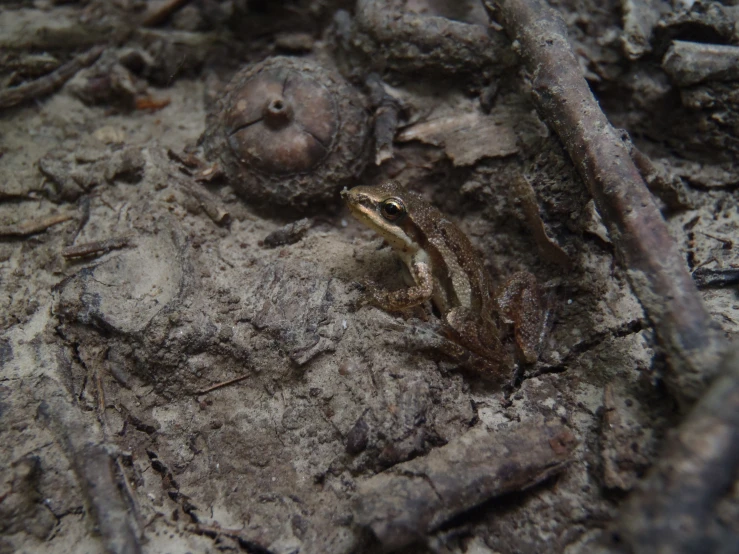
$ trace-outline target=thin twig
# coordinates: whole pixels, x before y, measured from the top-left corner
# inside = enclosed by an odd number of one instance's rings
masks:
[[[76,57],[49,74],[32,81],[0,92],[0,109],[10,107],[23,102],[49,94],[59,88],[80,70],[91,65],[97,60],[104,50],[105,46],[96,46]]]
[[[250,376],[248,375],[242,375],[242,376],[226,381],[218,383],[195,393],[196,396],[204,395],[218,389],[234,384],[246,379]]]
[[[381,80],[376,73],[372,73],[366,78],[365,82],[370,94],[370,102],[376,107],[375,112],[374,134],[375,138],[375,164],[379,166],[385,161],[393,157],[393,142],[398,126],[399,114],[402,108],[401,103],[386,92]]]
[[[654,162],[637,148],[631,141],[629,146],[632,159],[635,165],[641,174],[650,192],[660,199],[668,209],[675,210],[682,210],[694,207],[687,190],[681,178],[660,170]]]
[[[604,115],[584,78],[578,61],[567,40],[566,27],[562,17],[542,0],[497,0],[484,2],[488,11],[502,23],[510,37],[516,44],[529,72],[536,105],[544,120],[556,131],[594,199],[634,291],[648,315],[667,357],[668,369],[663,377],[671,393],[683,407],[689,406],[700,396],[716,369],[725,344],[705,307],[687,270],[685,262],[672,238],[662,217],[638,170],[631,159],[628,146]]]
[[[121,490],[121,495],[126,502],[134,519],[128,519],[128,523],[132,532],[138,541],[141,537],[142,522],[140,511],[136,501],[136,497],[127,478],[121,459],[121,455],[117,455],[113,458],[114,464],[112,471],[118,477],[117,481]],[[110,443],[110,432],[106,414],[106,399],[104,383],[100,371],[95,370],[93,375],[96,385],[98,418],[105,442]]]
[[[77,228],[71,241],[77,240],[76,239],[89,221],[91,208],[91,200],[89,195],[84,195],[80,200],[78,207],[80,214],[78,222]]]
[[[0,226],[0,237],[5,236],[25,236],[40,233],[51,227],[60,223],[68,221],[74,217],[72,214],[58,214],[39,220],[33,220],[24,222],[17,225],[8,225]]]
[[[731,249],[733,246],[733,241],[729,239],[723,238],[701,231],[697,231],[698,233],[722,243],[724,249]]]
[[[250,552],[269,552],[264,546],[255,540],[247,538],[242,531],[223,528],[217,525],[207,525],[199,523],[194,523],[187,528],[198,535],[203,535],[215,538],[221,535],[237,540],[241,546]]]
[[[131,242],[130,237],[124,236],[101,241],[90,242],[79,245],[71,246],[64,248],[61,255],[66,259],[76,259],[100,255],[104,254],[112,250],[127,247]]]
[[[130,483],[127,478],[120,455],[115,460],[116,467],[119,478],[118,481],[133,516],[132,527],[137,538],[141,539],[143,532],[144,524],[139,507],[136,501],[136,495]]]
[[[98,419],[101,424],[104,434],[107,439],[108,431],[107,422],[105,416],[106,403],[103,383],[102,378],[99,372],[95,370],[94,377],[96,387],[96,391],[98,415]]]
[[[726,268],[717,268],[699,267],[693,271],[692,275],[696,283],[699,288],[716,287],[727,287],[739,284],[739,268],[732,267]]]

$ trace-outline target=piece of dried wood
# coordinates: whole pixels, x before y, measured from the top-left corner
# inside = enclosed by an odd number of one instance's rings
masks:
[[[121,492],[116,474],[115,454],[105,442],[100,428],[66,397],[60,384],[45,378],[38,387],[47,393],[39,408],[40,417],[46,422],[55,434],[73,469],[86,500],[88,511],[97,529],[106,552],[120,554],[141,554],[140,530],[128,503]]]
[[[183,181],[182,188],[197,201],[208,217],[215,223],[222,226],[228,224],[230,220],[230,214],[222,205],[219,199],[209,191],[203,187]]]
[[[375,165],[380,165],[393,157],[393,142],[398,126],[399,114],[401,110],[401,103],[386,91],[378,75],[373,73],[366,78],[365,82],[370,94],[370,102],[375,108],[374,136],[375,140]]]
[[[720,45],[681,41],[673,41],[662,62],[662,66],[665,71],[677,85],[685,87],[708,81],[734,81],[739,80],[739,46]]]
[[[529,422],[494,431],[479,427],[422,457],[395,466],[359,484],[355,509],[355,521],[371,530],[386,550],[396,549],[421,540],[451,518],[493,497],[531,487],[560,472],[567,466],[576,442],[572,434],[562,425]]]

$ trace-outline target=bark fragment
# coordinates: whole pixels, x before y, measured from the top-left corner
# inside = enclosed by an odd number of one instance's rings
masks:
[[[535,241],[543,257],[549,261],[557,264],[567,269],[571,268],[571,261],[568,255],[549,235],[540,214],[535,191],[529,181],[524,176],[520,176],[514,180],[514,190],[521,202],[525,217]]]
[[[495,158],[508,156],[518,152],[517,137],[512,127],[478,111],[473,111],[462,115],[458,113],[421,122],[404,129],[397,137],[397,142],[419,141],[423,143],[442,147],[455,166],[471,166],[481,159],[489,157]]]

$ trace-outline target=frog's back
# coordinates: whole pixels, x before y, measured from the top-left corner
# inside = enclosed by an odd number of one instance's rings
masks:
[[[478,314],[488,314],[493,312],[492,285],[490,276],[484,265],[483,258],[460,228],[439,210],[427,202],[419,195],[413,192],[407,192],[405,196],[408,200],[411,217],[406,225],[415,229],[406,229],[406,234],[413,234],[420,245],[432,259],[435,273],[440,282],[445,284],[448,306],[439,308],[444,311],[457,307],[462,307]]]

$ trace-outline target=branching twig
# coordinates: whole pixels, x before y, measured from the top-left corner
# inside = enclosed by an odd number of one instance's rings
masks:
[[[99,58],[105,47],[101,46],[96,46],[76,57],[49,74],[27,83],[0,92],[0,109],[9,107],[35,98],[49,94],[60,87],[80,70],[91,65]]]
[[[628,147],[606,118],[585,81],[576,57],[567,40],[565,24],[561,17],[542,0],[497,0],[484,2],[488,11],[498,18],[517,47],[529,71],[536,104],[543,118],[558,134],[583,180],[587,184],[610,235],[618,256],[626,269],[632,286],[654,327],[658,338],[667,356],[669,368],[664,378],[671,393],[682,406],[688,406],[698,398],[715,371],[724,344],[700,298],[683,259],[638,171],[630,157]]]
[[[649,190],[664,203],[666,208],[674,210],[681,210],[694,207],[689,197],[685,186],[680,177],[668,173],[663,170],[660,170],[654,162],[631,143],[630,148],[630,152],[632,159],[642,176]]]

